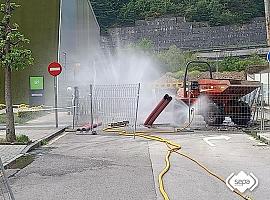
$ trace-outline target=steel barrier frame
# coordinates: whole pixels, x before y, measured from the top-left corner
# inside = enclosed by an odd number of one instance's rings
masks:
[[[78,102],[77,106],[74,102],[73,105],[74,109],[78,107],[78,115],[77,126],[79,125],[99,123],[102,122],[102,127],[108,126],[107,124],[120,121],[130,121],[129,125],[134,128],[134,134],[137,129],[137,125],[138,115],[141,84],[130,84],[108,85],[90,85],[88,95],[82,96],[81,92]],[[91,128],[91,133],[96,133],[95,128]],[[76,114],[75,110],[73,114]]]

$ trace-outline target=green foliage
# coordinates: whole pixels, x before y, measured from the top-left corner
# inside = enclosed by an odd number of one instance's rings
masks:
[[[45,112],[41,111],[36,111],[34,112],[19,112],[16,114],[14,114],[15,123],[22,124],[24,124],[29,121],[37,118],[42,116],[46,114]],[[0,124],[5,124],[6,122],[6,114],[4,113],[5,114],[0,114]]]
[[[28,49],[24,49],[24,44],[30,43],[29,42],[29,40],[24,37],[24,35],[19,32],[18,29],[19,26],[16,24],[11,25],[11,20],[13,13],[13,12],[18,6],[18,5],[14,3],[10,3],[10,9],[8,4],[1,4],[2,19],[0,25],[0,63],[1,67],[9,67],[12,69],[16,70],[23,69],[28,66],[33,64],[32,52]]]
[[[188,20],[193,21],[209,21],[211,25],[221,25],[235,23],[242,23],[247,21],[255,17],[260,16],[264,16],[264,5],[262,0],[223,0],[194,0],[187,4],[186,16]]]
[[[190,21],[207,21],[212,25],[221,25],[245,22],[255,17],[264,16],[264,0],[118,0],[114,1],[106,0],[93,0],[92,4],[98,20],[101,25],[102,29],[115,26],[116,25],[133,25],[136,20],[152,18],[168,15],[184,16]]]
[[[153,50],[154,46],[153,42],[151,40],[144,38],[138,43],[138,46],[140,49],[150,51],[148,50]]]
[[[107,28],[110,27],[111,27],[119,23],[119,13],[122,6],[129,2],[129,0],[113,0],[115,1],[107,0],[92,0],[91,3],[93,7],[97,18],[101,27],[102,32],[106,32]]]
[[[131,0],[120,9],[119,15],[119,19],[121,23],[126,24],[130,24],[134,23],[134,20],[144,19],[151,18],[159,17],[168,13],[172,13],[176,14],[178,10],[178,6],[171,0]]]
[[[178,71],[174,73],[171,74],[171,76],[177,79],[183,79],[185,72],[181,70],[179,71]]]
[[[154,46],[153,42],[151,40],[144,38],[138,42],[134,44],[128,45],[128,48],[140,50],[146,52],[153,52]]]
[[[29,137],[25,135],[19,135],[17,136],[16,137],[16,142],[27,144],[31,141]]]
[[[45,113],[44,111],[40,111],[36,110],[38,111],[25,110],[25,112],[23,109],[22,111],[18,111],[17,116],[19,118],[23,119],[24,121],[28,121],[44,115]]]
[[[179,70],[184,70],[185,68],[186,63],[190,61],[195,60],[197,59],[195,54],[194,54],[183,52],[178,48],[174,45],[173,44],[168,50],[160,52],[157,55],[158,60],[166,66],[166,70],[171,72],[175,72]]]
[[[41,146],[47,145],[48,143],[48,141],[44,140],[41,141]]]
[[[167,50],[155,53],[153,50],[153,43],[149,39],[144,39],[139,42],[135,44],[130,45],[129,48],[142,50],[152,56],[159,61],[162,67],[162,71],[166,72],[170,72],[173,77],[178,79],[183,77],[186,68],[186,64],[190,61],[194,61],[198,60],[196,54],[188,52],[184,52],[182,51],[174,45]],[[266,59],[261,57],[256,54],[250,56],[245,58],[235,57],[226,57],[221,61],[208,61],[213,71],[217,71],[217,67],[219,72],[228,71],[241,71],[246,70],[246,68],[251,66],[258,65],[266,65],[267,63]],[[199,75],[200,72],[209,71],[208,66],[204,64],[192,64],[189,68],[189,73],[192,77]]]
[[[251,56],[246,58],[232,57],[227,57],[223,60],[219,62],[218,63],[219,71],[241,71],[246,70],[247,67],[254,65],[263,65],[267,64],[267,60],[257,55],[253,55]]]
[[[185,71],[180,70],[174,73],[170,74],[171,76],[177,79],[183,80],[184,78]],[[201,72],[202,71],[196,70],[189,70],[188,73],[188,77],[198,77]]]
[[[194,70],[190,72],[189,75],[193,77],[197,76],[202,72],[198,70]]]

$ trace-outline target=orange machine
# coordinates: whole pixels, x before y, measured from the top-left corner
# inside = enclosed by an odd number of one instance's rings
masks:
[[[176,100],[182,101],[186,104],[191,106],[197,101],[198,97],[202,95],[207,96],[208,101],[207,104],[207,111],[202,114],[206,123],[210,125],[218,125],[222,124],[225,119],[225,116],[229,116],[235,124],[240,125],[246,125],[250,122],[251,116],[251,109],[248,103],[241,98],[251,93],[260,87],[260,82],[254,81],[249,81],[226,79],[213,79],[211,66],[207,62],[199,61],[192,61],[186,64],[186,69],[184,79],[183,87],[179,89],[177,93]],[[210,75],[210,79],[202,79],[197,81],[193,81],[187,82],[188,69],[191,64],[206,64],[208,67]]]

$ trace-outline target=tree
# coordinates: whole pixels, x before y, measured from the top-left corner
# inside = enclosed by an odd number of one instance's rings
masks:
[[[7,121],[6,124],[6,140],[9,142],[14,142],[16,139],[14,121],[13,107],[12,98],[12,83],[11,76],[12,70],[16,70],[23,69],[28,66],[33,64],[33,60],[31,51],[23,47],[23,44],[29,43],[29,40],[25,38],[23,34],[18,31],[18,24],[11,24],[11,19],[15,10],[15,9],[20,6],[14,3],[9,0],[5,0],[5,4],[1,4],[0,11],[2,14],[2,18],[0,26],[0,65],[4,68],[5,74],[5,92],[6,114]]]
[[[145,19],[150,18],[159,17],[166,14],[178,14],[179,16],[179,12],[183,10],[182,3],[178,5],[171,0],[130,0],[130,1],[122,6],[119,13],[118,19],[120,23],[126,25],[130,25],[134,24],[135,20]]]
[[[246,58],[232,57],[226,57],[221,61],[219,61],[219,70],[222,71],[243,71],[247,69],[247,67],[253,66],[256,65],[266,65],[267,63],[267,61],[263,58],[258,55],[254,54]]]
[[[168,50],[160,52],[159,52],[157,56],[158,60],[166,66],[166,70],[171,72],[175,72],[180,70],[184,70],[185,68],[186,63],[190,61],[195,60],[197,59],[196,55],[188,52],[182,52],[177,46],[173,45],[171,46],[170,46]]]
[[[106,33],[108,27],[113,27],[113,26],[118,24],[119,22],[118,18],[121,7],[122,7],[130,0],[113,0],[115,1],[107,0],[92,0],[91,3],[95,12],[95,14],[100,24],[102,33]]]
[[[127,46],[130,49],[136,49],[142,51],[146,53],[153,54],[154,49],[154,45],[153,43],[150,39],[144,38],[142,39],[136,43],[133,43]]]
[[[210,25],[219,25],[234,24],[246,22],[255,17],[264,17],[264,0],[117,0],[113,1],[107,0],[92,0],[93,7],[98,20],[101,26],[102,30],[105,28],[121,25],[127,26],[134,25],[135,20],[147,19],[156,17],[160,17],[168,15],[183,16],[189,21],[196,21],[200,22],[204,21],[208,21]]]

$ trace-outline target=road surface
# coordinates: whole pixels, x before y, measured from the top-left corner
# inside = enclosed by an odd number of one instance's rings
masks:
[[[160,194],[158,186],[158,176],[165,165],[166,146],[161,143],[138,138],[135,139],[123,136],[118,136],[111,134],[93,136],[89,135],[76,135],[72,132],[67,134],[35,152],[36,157],[34,162],[29,165],[11,178],[11,185],[17,199],[22,200],[85,200],[94,199],[99,200],[150,200],[163,199]],[[226,179],[232,173],[238,174],[241,170],[247,173],[252,172],[259,180],[259,186],[252,192],[248,192],[255,200],[265,200],[269,198],[270,192],[270,147],[261,144],[256,140],[245,134],[236,134],[228,132],[199,132],[175,135],[171,134],[160,134],[158,135],[174,141],[182,145],[182,150],[205,165],[214,172]],[[165,188],[171,200],[199,200],[223,200],[242,199],[235,194],[223,183],[211,176],[191,161],[174,153],[171,158],[171,168],[164,178]],[[211,146],[202,139],[219,135],[227,136],[231,139],[210,140],[215,146]]]

